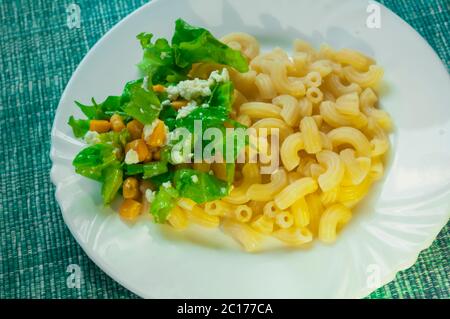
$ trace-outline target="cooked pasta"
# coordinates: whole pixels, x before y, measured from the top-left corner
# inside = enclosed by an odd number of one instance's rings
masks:
[[[221,229],[249,251],[259,250],[266,236],[270,236],[287,245],[299,246],[311,242],[315,237],[325,243],[334,243],[340,230],[352,218],[352,209],[366,196],[374,182],[382,178],[385,170],[385,158],[390,148],[389,134],[394,125],[388,113],[380,108],[378,94],[384,71],[372,58],[352,49],[334,49],[324,43],[317,49],[304,40],[294,40],[292,54],[278,47],[262,53],[259,41],[252,35],[237,32],[226,35],[219,41],[206,41],[195,62],[178,65],[172,70],[169,61],[186,60],[182,52],[191,49],[192,43],[179,44],[174,58],[165,59],[166,51],[161,56],[148,58],[142,65],[155,63],[147,60],[164,61],[164,67],[151,65],[147,68],[158,75],[149,74],[140,82],[134,80],[124,92],[131,96],[135,91],[142,95],[126,105],[123,118],[116,113],[105,121],[106,114],[98,114],[101,118],[89,119],[89,133],[85,137],[86,142],[110,131],[118,134],[126,127],[130,136],[108,135],[106,149],[111,152],[119,143],[118,152],[109,157],[102,155],[104,163],[94,168],[113,163],[126,180],[115,186],[116,191],[121,190],[125,199],[119,211],[121,216],[130,220],[135,218],[144,210],[150,211],[157,222],[166,223],[180,231],[193,224]],[[200,154],[215,147],[209,156],[197,160],[197,147],[203,136],[196,136],[196,126],[198,119],[204,125],[201,130],[213,129],[225,137],[200,148]],[[173,127],[186,129],[192,135],[187,145],[191,154],[167,154],[166,150],[173,151],[176,137]],[[235,144],[233,129],[249,129],[240,146]],[[143,108],[135,110],[140,99],[151,106],[148,115]],[[229,159],[229,137],[237,154]],[[141,46],[151,40],[141,33]],[[80,172],[93,175],[93,171],[81,166]],[[106,170],[92,177],[102,180]],[[195,32],[196,28],[185,24],[186,31]],[[182,161],[184,155],[193,157],[194,161]]]

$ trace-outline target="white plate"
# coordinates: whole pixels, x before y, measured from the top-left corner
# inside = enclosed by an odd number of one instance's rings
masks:
[[[74,73],[60,101],[53,126],[51,156],[53,163],[51,177],[56,187],[56,197],[68,227],[90,258],[112,278],[142,297],[176,297],[185,298],[224,297],[245,298],[364,297],[378,287],[391,281],[397,272],[414,264],[420,251],[428,247],[449,218],[450,207],[450,80],[445,68],[428,44],[409,26],[386,8],[381,8],[381,29],[369,29],[366,25],[368,2],[356,0],[338,1],[333,0],[313,1],[275,0],[258,1],[164,0],[151,2],[130,15],[111,30],[92,48]],[[374,57],[385,69],[385,81],[390,88],[381,99],[383,107],[393,116],[396,126],[390,163],[386,178],[373,189],[370,196],[359,206],[354,218],[334,245],[328,246],[317,243],[309,250],[277,250],[256,254],[244,253],[230,238],[211,230],[181,234],[173,232],[167,227],[155,225],[145,218],[133,226],[125,225],[112,210],[101,206],[100,185],[75,174],[70,162],[83,145],[73,137],[67,122],[70,115],[81,116],[74,104],[75,99],[87,102],[93,95],[98,101],[111,94],[119,94],[125,82],[137,78],[136,63],[141,59],[141,50],[134,36],[143,31],[153,32],[159,37],[171,37],[174,22],[179,16],[191,23],[208,28],[218,37],[233,31],[249,32],[259,39],[265,50],[278,46],[289,50],[294,38],[303,38],[318,46],[324,41],[336,48],[354,48]]]

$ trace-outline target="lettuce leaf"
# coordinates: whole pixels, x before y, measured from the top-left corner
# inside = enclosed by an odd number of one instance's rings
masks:
[[[177,111],[174,109],[172,105],[168,104],[163,106],[161,111],[159,115],[159,119],[161,119],[165,124],[168,128],[170,132],[171,131],[175,128],[176,122]]]
[[[124,148],[126,145],[131,139],[130,133],[129,133],[128,129],[123,129],[122,131],[118,132],[115,131],[111,131],[104,133],[99,134],[99,138],[101,143],[108,144],[118,148]]]
[[[180,197],[189,198],[200,204],[210,201],[222,198],[228,195],[229,189],[229,184],[210,174],[192,169],[181,169],[176,171],[173,180]]]
[[[71,127],[74,135],[75,137],[80,138],[84,137],[87,132],[89,131],[90,121],[91,120],[77,119],[79,120],[75,119],[72,115],[71,117],[70,115],[68,123]]]
[[[114,151],[114,146],[107,144],[103,144],[95,144],[84,149],[78,153],[72,163],[75,168],[76,173],[81,175],[98,181],[102,181],[103,179],[102,171],[107,167],[117,161]]]
[[[181,68],[174,63],[173,52],[172,48],[166,39],[161,38],[156,40],[154,44],[151,41],[153,35],[149,33],[140,33],[137,37],[140,41],[142,47],[144,51],[143,57],[137,67],[147,75],[153,84],[164,84],[177,82],[186,79],[186,77],[188,70]]]
[[[158,192],[157,192],[153,201],[151,207],[150,211],[153,216],[156,223],[164,223],[173,207],[174,207],[179,196],[178,192],[175,188],[171,187],[165,188],[167,187],[160,186]]]
[[[77,101],[75,103],[87,117],[89,119],[96,119],[100,120],[107,119],[115,112],[121,111],[122,102],[121,104],[121,96],[108,96],[103,102],[99,104],[92,98],[92,105],[85,105]]]
[[[217,84],[213,89],[212,94],[208,102],[209,106],[211,107],[224,108],[227,112],[231,112],[232,108],[233,100],[234,87],[231,81],[226,82]]]
[[[142,87],[142,82],[138,81],[127,87],[124,93],[125,98],[130,100],[124,105],[123,110],[125,113],[139,121],[144,124],[151,124],[159,115],[161,108],[160,101],[152,90],[149,90]]]
[[[103,169],[102,173],[103,181],[101,193],[102,194],[103,202],[106,205],[110,203],[115,197],[122,184],[123,180],[123,172],[120,163],[116,161],[104,169]]]
[[[181,19],[176,19],[175,30],[172,39],[172,46],[174,54],[175,62],[180,68],[190,68],[193,63],[208,62],[228,65],[234,68],[240,72],[247,72],[249,68],[247,60],[239,51],[232,49],[217,39],[207,30],[203,28],[193,26]]]

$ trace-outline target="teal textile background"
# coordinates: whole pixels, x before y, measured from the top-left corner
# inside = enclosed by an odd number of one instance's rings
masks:
[[[133,298],[137,297],[104,274],[85,254],[69,232],[63,221],[59,208],[54,198],[54,188],[49,179],[50,162],[49,155],[50,143],[49,138],[54,115],[60,97],[71,75],[85,54],[105,33],[121,19],[146,2],[142,0],[76,0],[81,9],[81,29],[68,29],[66,22],[66,6],[73,1],[27,0],[0,0],[1,37],[0,86],[0,124],[2,144],[0,151],[0,298]],[[394,281],[371,294],[368,298],[450,298],[449,264],[450,230],[448,224],[441,232],[431,247],[422,253],[413,267],[398,274]],[[450,0],[382,0],[389,7],[415,28],[434,48],[446,66],[450,68],[449,26]],[[79,265],[83,273],[80,289],[68,288],[66,281],[68,276],[67,267],[71,264]]]

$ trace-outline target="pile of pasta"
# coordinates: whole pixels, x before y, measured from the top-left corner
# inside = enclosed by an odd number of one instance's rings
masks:
[[[352,218],[352,208],[365,197],[373,183],[382,177],[384,169],[384,158],[390,147],[388,134],[392,127],[391,117],[377,106],[379,86],[384,70],[372,59],[356,51],[348,49],[335,50],[323,44],[318,51],[304,41],[295,39],[291,56],[279,47],[268,53],[260,53],[259,43],[253,36],[243,33],[233,33],[221,38],[222,42],[242,52],[249,59],[250,69],[246,74],[230,70],[230,76],[235,86],[235,97],[233,115],[238,122],[253,128],[279,129],[280,149],[280,166],[270,175],[261,175],[259,163],[246,163],[237,165],[235,183],[228,197],[199,206],[187,199],[180,199],[169,218],[169,223],[176,227],[185,227],[186,220],[208,227],[222,227],[225,232],[235,238],[248,252],[259,249],[265,236],[272,236],[289,245],[303,245],[312,241],[315,236],[325,243],[335,242],[338,231]],[[218,66],[203,64],[196,67],[193,74],[200,76]],[[210,170],[203,164],[193,164],[196,169]],[[216,175],[220,175],[220,165],[212,166]]]

